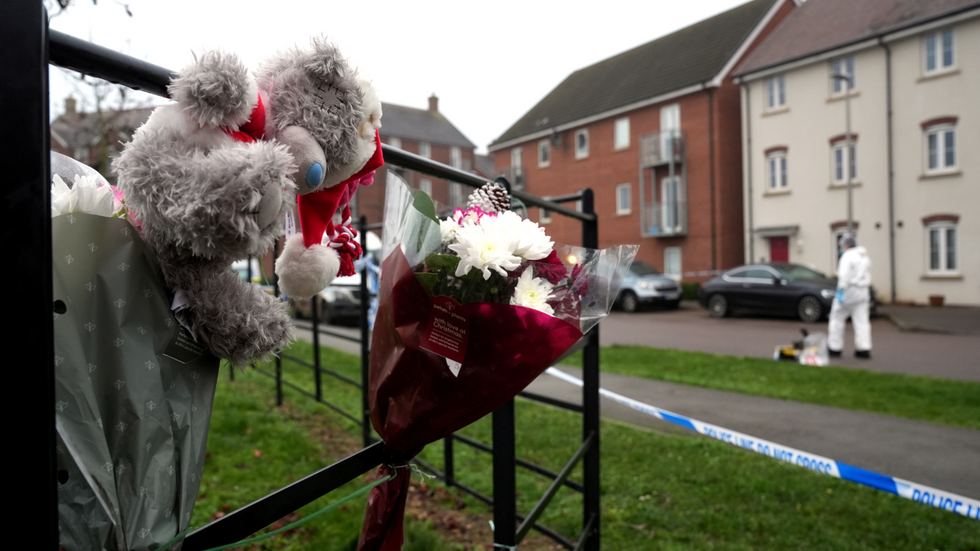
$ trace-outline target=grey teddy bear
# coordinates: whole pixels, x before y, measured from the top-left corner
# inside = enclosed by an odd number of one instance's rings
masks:
[[[240,278],[231,268],[233,260],[265,254],[284,233],[283,220],[293,209],[297,194],[329,193],[349,201],[348,179],[362,177],[372,157],[381,157],[376,128],[380,128],[381,104],[369,81],[359,74],[330,42],[316,38],[309,49],[293,49],[274,55],[252,76],[236,56],[211,50],[195,58],[167,88],[175,103],[159,107],[126,145],[113,165],[124,200],[143,237],[159,261],[165,281],[174,294],[173,308],[179,320],[215,355],[239,365],[279,352],[294,336],[285,303]],[[306,222],[308,218],[330,220],[335,212],[301,212],[301,222],[308,235],[291,236],[277,268],[281,286],[287,294],[312,296],[329,283],[341,265],[336,248],[320,244],[323,226]]]

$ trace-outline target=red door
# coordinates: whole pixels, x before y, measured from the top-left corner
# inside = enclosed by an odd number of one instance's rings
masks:
[[[788,236],[781,236],[779,237],[773,237],[769,238],[770,246],[770,262],[789,262],[789,240]]]

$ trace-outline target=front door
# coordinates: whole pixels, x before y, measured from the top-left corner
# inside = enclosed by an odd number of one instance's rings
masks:
[[[770,262],[789,262],[789,240],[788,236],[769,237],[770,251]]]

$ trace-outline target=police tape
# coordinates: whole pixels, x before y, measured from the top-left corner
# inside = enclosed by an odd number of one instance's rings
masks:
[[[629,398],[600,387],[599,394],[633,409],[697,432],[706,436],[820,473],[868,486],[937,508],[980,521],[980,501],[905,480],[881,474],[821,456],[792,448],[676,414]],[[552,367],[545,372],[580,387],[584,384],[582,380]]]

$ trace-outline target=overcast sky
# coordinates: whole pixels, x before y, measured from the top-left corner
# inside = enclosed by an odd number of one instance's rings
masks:
[[[52,28],[177,71],[189,62],[193,53],[216,48],[237,53],[252,70],[277,49],[308,45],[311,36],[322,35],[330,39],[373,80],[383,102],[426,109],[428,97],[434,92],[439,98],[440,111],[484,153],[488,145],[572,72],[746,2],[748,0],[608,0],[597,2],[498,0],[483,3],[437,0],[422,2],[380,0],[355,2],[296,0],[245,1],[215,0],[127,0],[132,17],[118,0],[100,0],[95,7],[90,0],[74,0],[73,6],[50,21]],[[73,89],[59,69],[51,69],[52,118],[63,112],[63,100]]]

